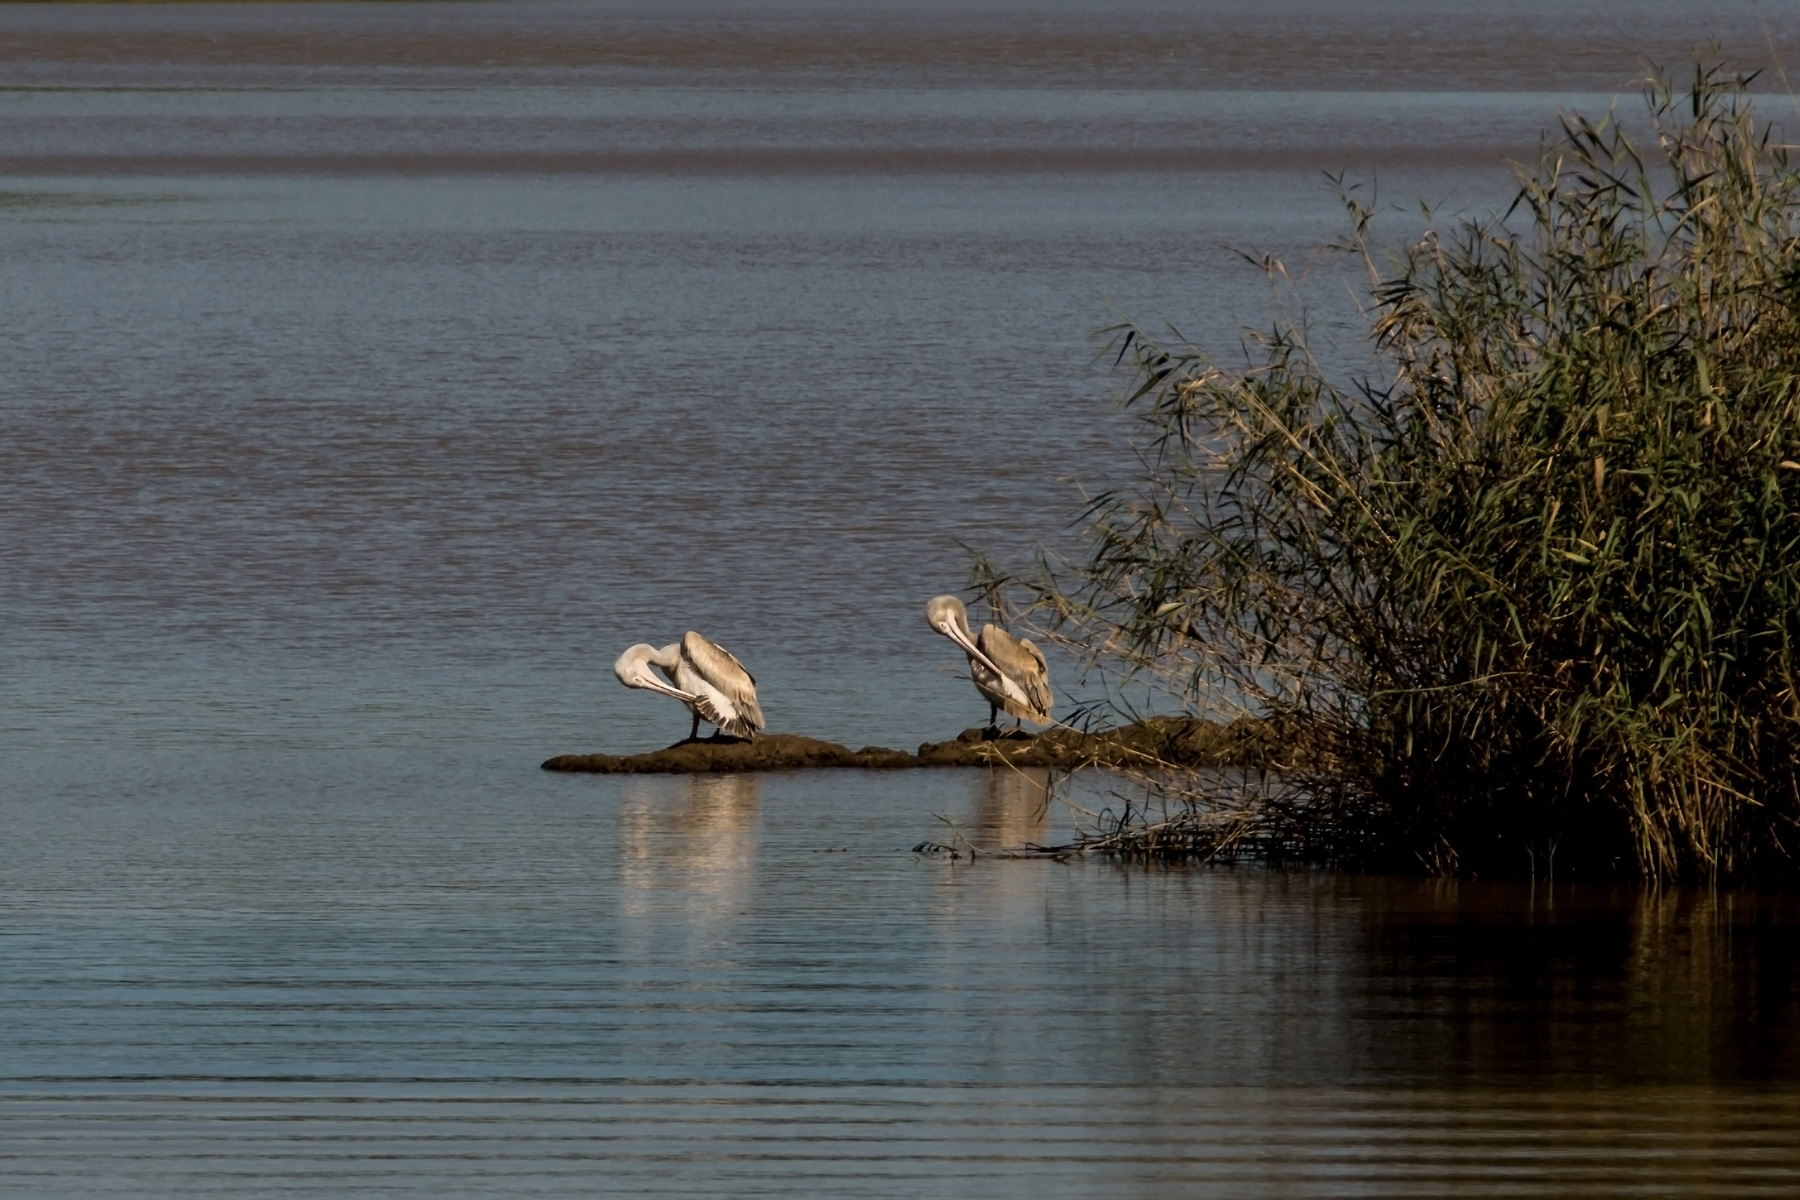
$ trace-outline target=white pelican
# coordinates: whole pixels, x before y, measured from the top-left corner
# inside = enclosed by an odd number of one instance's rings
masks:
[[[1054,723],[1050,713],[1054,701],[1048,682],[1047,662],[1033,642],[1016,637],[992,624],[984,625],[978,640],[971,636],[965,605],[953,595],[941,595],[928,602],[925,615],[931,628],[949,638],[968,654],[971,677],[977,690],[990,702],[990,729],[997,728],[997,711],[1039,724]]]
[[[614,664],[615,675],[625,686],[655,691],[678,699],[690,709],[694,719],[689,740],[696,740],[702,718],[723,733],[752,741],[765,724],[756,696],[755,679],[728,650],[689,630],[680,642],[657,649],[644,642],[629,647]],[[668,680],[667,684],[648,669],[654,664]]]

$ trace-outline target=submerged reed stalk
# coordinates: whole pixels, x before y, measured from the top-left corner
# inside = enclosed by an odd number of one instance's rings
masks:
[[[1115,348],[1135,372],[1125,403],[1148,434],[1138,483],[1097,497],[1085,515],[1085,559],[1048,559],[1011,577],[977,564],[990,593],[1027,594],[1029,621],[1104,673],[1153,682],[1195,715],[1250,718],[1276,735],[1285,757],[1267,777],[1146,768],[1144,799],[1092,825],[1095,847],[1132,854],[1253,852],[1440,873],[1636,873],[1660,879],[1795,875],[1800,844],[1800,663],[1800,174],[1753,111],[1746,80],[1701,67],[1684,93],[1659,76],[1646,91],[1654,140],[1629,138],[1614,121],[1566,117],[1504,216],[1433,227],[1384,271],[1372,246],[1371,210],[1350,198],[1350,249],[1369,267],[1370,377],[1333,380],[1310,351],[1304,324],[1280,316],[1237,367],[1125,326]]]

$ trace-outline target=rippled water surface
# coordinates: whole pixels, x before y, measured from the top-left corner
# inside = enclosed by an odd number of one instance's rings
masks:
[[[9,805],[0,856],[0,1005],[8,1035],[0,1051],[0,1189],[23,1195],[540,1194],[1124,1196],[1785,1195],[1800,1183],[1800,907],[1791,897],[1410,882],[1231,869],[1147,873],[1108,865],[913,856],[921,831],[991,846],[1049,837],[1062,819],[1029,778],[971,770],[629,779],[549,776],[490,760],[363,753],[88,759],[78,771],[48,764]]]
[[[999,846],[1060,836],[1069,817],[1026,779],[956,771],[623,781],[543,776],[534,764],[556,751],[647,749],[687,731],[681,710],[611,680],[620,647],[701,628],[751,664],[774,728],[905,747],[983,716],[952,648],[923,628],[921,601],[962,582],[964,542],[1009,555],[1062,539],[1083,495],[1132,465],[1092,330],[1124,317],[1170,322],[1219,346],[1267,317],[1268,288],[1237,251],[1276,252],[1294,265],[1331,353],[1358,361],[1338,262],[1312,253],[1339,228],[1327,171],[1377,192],[1392,239],[1416,229],[1416,204],[1480,211],[1507,203],[1506,157],[1528,158],[1559,107],[1599,113],[1642,71],[1711,37],[1751,64],[1800,61],[1800,9],[1783,4],[732,4],[0,5],[0,1013],[0,1192],[22,1195],[517,1194],[1116,1195],[1786,1195],[1800,1191],[1800,915],[1790,897],[1365,880],[1322,875],[914,857],[923,839]]]

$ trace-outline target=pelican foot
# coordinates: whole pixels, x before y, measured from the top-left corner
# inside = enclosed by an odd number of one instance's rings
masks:
[[[671,745],[669,749],[690,745],[723,745],[746,744],[751,742],[755,739],[740,737],[718,731],[705,737],[691,736],[682,739]]]

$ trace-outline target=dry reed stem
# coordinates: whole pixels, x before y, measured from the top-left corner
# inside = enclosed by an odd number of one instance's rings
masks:
[[[1296,743],[1278,775],[1234,792],[1174,761],[1145,761],[1130,780],[1165,816],[1129,801],[1091,817],[1084,849],[1125,855],[1263,853],[1453,873],[1567,869],[1674,879],[1796,874],[1791,846],[1800,816],[1800,714],[1794,658],[1800,632],[1800,181],[1769,127],[1756,121],[1746,80],[1700,65],[1684,91],[1660,75],[1645,86],[1653,137],[1641,148],[1612,120],[1566,116],[1502,217],[1436,223],[1385,269],[1373,237],[1374,210],[1344,191],[1351,232],[1338,249],[1357,256],[1370,282],[1365,312],[1375,364],[1364,378],[1330,379],[1285,303],[1265,333],[1246,333],[1236,369],[1177,338],[1166,345],[1129,324],[1113,331],[1118,358],[1134,372],[1123,401],[1147,435],[1135,485],[1094,495],[1083,517],[1089,557],[1010,574],[978,560],[976,587],[997,607],[1020,595],[1026,619],[1108,681],[1150,682],[1183,711],[1227,721],[1247,716]],[[1286,286],[1285,268],[1265,260],[1273,286]]]

